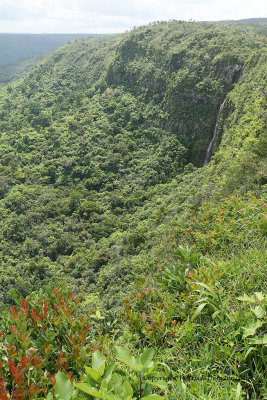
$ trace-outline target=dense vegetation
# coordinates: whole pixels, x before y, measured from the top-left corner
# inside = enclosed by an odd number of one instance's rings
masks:
[[[266,182],[265,158],[266,150],[264,81],[266,74],[265,37],[250,27],[170,21],[138,28],[126,34],[94,39],[81,39],[58,50],[42,61],[20,80],[6,85],[1,89],[0,112],[0,201],[1,231],[0,298],[3,315],[0,324],[0,354],[3,360],[0,366],[0,399],[29,399],[53,396],[51,389],[56,380],[54,393],[65,400],[87,397],[109,399],[178,399],[219,399],[242,398],[263,399],[266,394],[265,360],[266,300],[264,238],[266,234],[264,186]],[[224,100],[211,162],[202,169],[205,152],[213,133],[219,109]],[[83,299],[79,309],[67,289],[50,289],[62,282]]]
[[[36,56],[30,58],[24,59],[11,64],[7,64],[2,66],[0,66],[0,86],[2,86],[7,83],[16,79],[18,79],[24,74],[29,71],[32,67],[41,61],[42,57],[43,56]]]

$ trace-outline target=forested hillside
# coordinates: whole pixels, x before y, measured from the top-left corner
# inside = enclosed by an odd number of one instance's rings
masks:
[[[41,61],[43,57],[41,56],[34,56],[36,57],[27,58],[16,62],[11,64],[7,64],[2,66],[0,66],[0,86],[2,86],[13,80],[21,78],[21,76],[30,70],[33,66],[37,64]]]
[[[54,382],[52,377],[57,371],[72,372],[73,379],[85,379],[81,372],[93,350],[100,349],[108,359],[96,353],[92,366],[99,375],[87,371],[91,378],[85,381],[95,389],[87,389],[88,398],[119,399],[164,398],[152,393],[151,378],[157,375],[170,382],[155,384],[169,399],[217,399],[244,398],[263,399],[266,393],[264,350],[266,321],[266,295],[264,238],[266,234],[264,187],[266,180],[266,105],[265,92],[266,70],[266,39],[251,27],[172,21],[151,24],[121,35],[77,40],[52,53],[21,79],[0,88],[0,208],[1,224],[0,305],[3,310],[29,295],[29,299],[2,319],[2,354],[9,357],[17,367],[32,346],[42,359],[34,384],[45,371],[51,372],[51,380],[33,389],[36,397],[46,396]],[[110,346],[115,340],[137,352],[154,346],[158,366],[156,375],[150,375],[152,352],[140,358],[147,381],[143,391],[124,382],[125,395],[118,391],[122,381],[111,388],[108,396],[100,385],[100,376],[106,377],[113,373],[96,369],[110,362],[115,353]],[[48,289],[63,283],[82,299],[82,307],[94,327],[90,335],[91,347],[87,347],[86,325],[68,319],[73,310],[63,289]],[[6,363],[8,393],[25,388],[13,370]],[[206,152],[218,121],[211,162],[203,167]],[[117,351],[116,359],[139,371],[125,349],[124,355]],[[51,331],[48,341],[37,341],[38,326]],[[79,352],[75,338],[75,329],[82,342]],[[64,336],[65,324],[72,333]],[[47,286],[47,291],[29,294]],[[18,339],[27,329],[27,339]],[[253,323],[249,334],[243,329]],[[249,312],[249,303],[258,307]],[[32,314],[39,307],[43,314]],[[80,382],[80,397],[85,386]],[[27,324],[19,325],[19,317]],[[17,350],[21,345],[26,354]],[[8,333],[9,325],[16,327]],[[20,369],[27,371],[28,363]],[[32,398],[29,390],[25,398]],[[241,301],[248,303],[240,308]]]

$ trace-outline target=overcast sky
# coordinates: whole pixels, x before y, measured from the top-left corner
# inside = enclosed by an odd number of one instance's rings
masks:
[[[131,28],[155,21],[175,19],[182,20],[187,20],[191,19],[196,21],[253,18],[267,16],[267,0],[261,0],[147,0],[0,0],[0,32],[39,33],[107,33],[122,32]]]

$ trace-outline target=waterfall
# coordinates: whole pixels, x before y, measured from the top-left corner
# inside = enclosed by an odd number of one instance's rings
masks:
[[[223,107],[225,103],[226,100],[226,98],[220,106],[216,121],[216,122],[214,130],[213,135],[210,142],[208,147],[206,153],[203,166],[205,166],[210,160],[211,156],[211,152],[213,144],[216,138],[217,131],[220,117]]]

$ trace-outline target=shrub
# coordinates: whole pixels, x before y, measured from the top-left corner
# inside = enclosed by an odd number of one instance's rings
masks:
[[[152,359],[155,351],[151,348],[144,351],[139,358],[135,358],[127,348],[117,347],[116,357],[124,367],[121,367],[118,362],[114,362],[106,366],[106,359],[104,355],[98,351],[94,352],[92,359],[92,363],[90,367],[85,367],[86,372],[83,376],[82,381],[72,385],[68,377],[64,374],[60,372],[56,375],[56,382],[54,390],[55,397],[63,400],[91,398],[92,399],[96,398],[106,400],[131,400],[135,399],[146,400],[160,400],[164,398],[157,394],[151,394],[156,387],[166,392],[168,388],[167,383],[161,379],[154,379],[161,375],[156,371],[156,366]],[[47,400],[53,399],[52,393],[49,393]]]
[[[50,291],[34,293],[11,307],[10,312],[2,316],[0,323],[0,357],[2,361],[0,365],[0,388],[1,400],[4,400],[7,392],[12,399],[32,399],[46,394],[55,382],[55,374],[59,371],[64,371],[70,376],[78,376],[91,353],[92,345],[91,340],[92,326],[88,323],[88,319],[77,314],[77,308],[80,298],[76,298],[65,290],[54,288]]]
[[[213,253],[221,249],[229,254],[233,248],[248,247],[253,246],[258,239],[264,232],[263,226],[266,215],[266,207],[264,197],[256,196],[252,191],[243,196],[234,195],[224,198],[219,197],[218,202],[207,202],[202,204],[196,216],[191,217],[189,221],[185,222],[184,226],[176,230],[174,234],[175,240],[184,246],[195,246],[197,250],[203,253]]]

